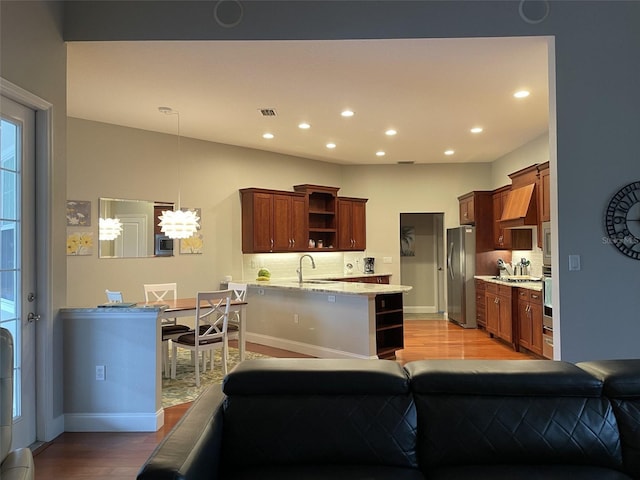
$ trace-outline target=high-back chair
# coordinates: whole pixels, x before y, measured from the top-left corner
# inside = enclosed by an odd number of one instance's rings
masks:
[[[172,341],[171,378],[176,378],[177,348],[187,349],[195,353],[195,374],[196,386],[200,387],[200,355],[202,352],[202,372],[206,372],[207,358],[206,354],[217,349],[222,349],[222,357],[223,374],[227,374],[227,365],[226,358],[228,345],[227,332],[229,316],[229,309],[232,293],[231,290],[197,292],[195,327],[194,331],[182,335]],[[213,354],[211,356],[211,368],[213,368]]]
[[[235,308],[230,311],[228,331],[228,339],[235,339],[239,341],[240,320],[241,322],[240,313],[241,308]],[[228,282],[227,288],[232,291],[232,295],[231,300],[234,301],[243,302],[246,300],[247,290],[247,283]]]
[[[108,303],[123,303],[123,297],[122,292],[118,291],[111,291],[107,289],[105,291]]]
[[[5,480],[33,480],[35,473],[32,453],[29,448],[22,448],[11,450],[12,438],[13,414],[13,362],[14,358],[13,339],[11,333],[6,328],[0,328],[0,479]]]
[[[181,335],[190,331],[189,327],[185,325],[177,323],[177,318],[164,318],[163,316],[161,325],[162,331],[163,369],[165,377],[169,378],[169,342]],[[145,302],[151,302],[173,300],[177,300],[177,283],[162,283],[160,284],[144,284]]]

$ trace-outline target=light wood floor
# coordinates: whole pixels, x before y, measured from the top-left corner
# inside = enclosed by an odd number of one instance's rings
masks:
[[[151,433],[64,433],[51,442],[40,447],[35,453],[35,480],[63,479],[70,480],[92,480],[135,479],[138,470],[162,438],[167,434],[188,408],[190,404],[183,404],[165,410],[165,425],[160,431]],[[405,325],[405,349],[397,353],[397,361],[403,364],[410,361],[429,358],[504,359],[515,359],[532,358],[525,354],[514,352],[511,348],[489,337],[483,330],[467,330],[442,320],[406,320]],[[248,344],[247,349],[276,357],[305,357],[303,355],[253,344]]]

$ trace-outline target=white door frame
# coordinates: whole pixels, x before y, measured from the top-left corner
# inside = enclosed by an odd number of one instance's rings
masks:
[[[40,441],[50,441],[64,431],[64,418],[62,411],[56,412],[56,406],[61,410],[63,402],[54,400],[54,381],[63,377],[60,372],[56,372],[53,347],[54,343],[54,310],[53,301],[52,244],[53,192],[52,182],[53,176],[53,104],[0,77],[0,92],[3,96],[21,104],[36,111],[35,135],[36,139],[35,162],[37,191],[35,208],[38,213],[38,220],[36,224],[36,261],[37,265],[36,284],[37,295],[35,309],[41,317],[36,324],[36,439]],[[62,388],[61,383],[57,387],[61,392]]]

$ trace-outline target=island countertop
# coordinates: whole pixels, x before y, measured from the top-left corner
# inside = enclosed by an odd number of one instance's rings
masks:
[[[245,281],[249,287],[271,289],[284,289],[311,292],[312,293],[327,293],[347,295],[361,295],[374,296],[380,294],[401,293],[405,293],[411,290],[413,286],[352,282],[345,282],[337,280],[328,280],[309,278],[305,280],[300,284],[296,278],[290,279],[282,279],[266,281]]]

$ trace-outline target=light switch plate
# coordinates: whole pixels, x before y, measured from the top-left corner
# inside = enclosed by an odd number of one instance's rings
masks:
[[[392,262],[392,257],[383,257],[383,263],[386,264],[391,264]]]
[[[580,255],[578,255],[572,254],[574,255],[569,255],[568,260],[569,258],[569,271],[580,271],[581,269],[581,260]]]

